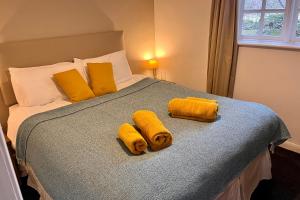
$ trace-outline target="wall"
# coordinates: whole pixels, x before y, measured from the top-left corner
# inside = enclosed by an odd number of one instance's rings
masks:
[[[239,51],[234,97],[240,99],[262,103],[272,108],[286,123],[293,137],[288,144],[289,148],[295,148],[300,150],[300,128],[299,124],[300,102],[300,77],[299,79],[300,71],[300,51],[281,50],[257,48],[241,47]]]
[[[134,73],[143,73],[144,69],[140,68],[145,52],[154,52],[154,4],[153,0],[88,0],[90,1],[82,0],[53,0],[49,1],[33,0],[0,0],[0,42],[15,41],[60,36],[64,36],[87,33],[116,30],[124,30],[124,35],[125,47],[131,68]],[[7,109],[0,107],[1,112],[7,112]],[[7,116],[7,113],[3,113],[0,118]],[[6,124],[3,125],[4,130],[6,130]]]
[[[168,80],[173,81],[191,88],[204,91],[206,90],[206,78],[208,54],[209,29],[211,0],[189,0],[188,2],[185,0],[155,0],[155,27],[156,49],[160,51],[158,56],[163,56],[160,60],[160,71],[158,74],[162,73],[164,78]]]
[[[154,3],[150,0],[94,0],[53,0],[49,1],[33,0],[0,0],[0,42],[16,40],[24,40],[28,39],[70,35],[102,31],[115,30],[124,30],[125,34],[125,45],[131,66],[134,72],[140,72],[140,60],[142,60],[144,52],[153,51],[154,47]]]

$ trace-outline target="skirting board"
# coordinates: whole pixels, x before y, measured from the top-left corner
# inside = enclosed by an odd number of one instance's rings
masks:
[[[289,141],[287,141],[280,145],[281,147],[289,150],[300,154],[300,145],[293,143]]]

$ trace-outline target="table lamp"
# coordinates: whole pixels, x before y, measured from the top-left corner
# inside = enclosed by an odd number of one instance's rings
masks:
[[[151,59],[147,61],[148,67],[153,70],[153,75],[154,79],[157,79],[157,69],[159,66],[159,64],[157,60],[155,59]]]

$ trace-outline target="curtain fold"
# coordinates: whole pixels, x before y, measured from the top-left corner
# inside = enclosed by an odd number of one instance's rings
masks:
[[[232,97],[233,93],[236,70],[238,49],[237,41],[236,37],[237,31],[237,18],[238,0],[212,0],[212,6],[210,28],[210,36],[208,65],[207,78],[207,92],[218,95]]]

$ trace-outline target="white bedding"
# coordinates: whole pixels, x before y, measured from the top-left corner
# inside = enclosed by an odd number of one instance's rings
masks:
[[[51,110],[71,104],[72,103],[63,99],[57,99],[57,100],[48,104],[41,106],[24,107],[17,104],[10,107],[9,109],[8,128],[8,132],[7,134],[8,138],[12,141],[12,145],[15,149],[17,133],[19,127],[24,120],[29,117],[35,114]],[[146,77],[147,76],[137,74],[132,76],[132,78],[126,81],[117,84],[117,89],[120,90],[140,81]]]

